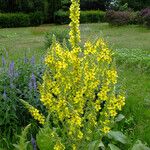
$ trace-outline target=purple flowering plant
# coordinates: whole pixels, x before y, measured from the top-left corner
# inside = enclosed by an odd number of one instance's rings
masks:
[[[0,72],[0,135],[4,137],[10,141],[12,141],[13,137],[16,133],[20,132],[22,127],[26,126],[29,122],[30,121],[34,123],[36,126],[36,123],[32,118],[28,112],[26,110],[20,103],[19,99],[23,99],[31,103],[32,105],[42,109],[40,104],[39,97],[38,86],[38,82],[40,82],[43,80],[41,79],[44,69],[43,64],[35,64],[35,59],[33,55],[32,58],[26,58],[16,61],[11,61],[9,65],[7,59],[3,56],[1,57]]]

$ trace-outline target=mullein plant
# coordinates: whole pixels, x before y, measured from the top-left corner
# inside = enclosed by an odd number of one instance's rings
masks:
[[[62,45],[54,39],[52,44],[45,58],[45,63],[47,67],[43,76],[43,83],[39,87],[41,97],[40,99],[47,111],[49,115],[49,145],[50,149],[58,150],[69,149],[77,150],[82,149],[86,149],[87,145],[92,141],[97,140],[101,141],[104,136],[110,131],[115,118],[117,114],[122,108],[125,104],[125,100],[124,93],[120,93],[116,90],[117,78],[117,72],[115,66],[113,62],[112,53],[103,39],[98,39],[94,44],[88,41],[84,44],[84,49],[81,49],[80,44],[80,32],[79,28],[80,8],[80,0],[71,0],[72,3],[70,7],[70,17],[71,21],[70,26],[70,40],[71,50],[65,46],[65,44]],[[21,100],[35,119],[39,121],[39,123],[45,126],[47,123],[45,120],[46,117],[41,114],[38,110],[26,102]]]

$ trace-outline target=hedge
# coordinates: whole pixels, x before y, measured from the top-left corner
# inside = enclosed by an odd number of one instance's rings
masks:
[[[22,27],[33,26],[42,24],[44,20],[44,16],[42,12],[35,12],[33,13],[26,14],[22,13],[0,13],[0,28],[4,28],[17,27]]]
[[[30,13],[29,16],[30,20],[30,24],[31,26],[35,26],[38,25],[43,24],[44,20],[44,16],[43,12],[38,11],[36,12]]]
[[[92,10],[88,11],[81,11],[80,22],[81,23],[92,23],[101,22],[105,22],[105,13],[104,11],[96,10]],[[68,24],[70,21],[69,16],[69,12],[64,11],[60,10],[56,12],[55,15],[55,23],[62,24]]]
[[[62,24],[68,24],[70,21],[69,16],[69,12],[67,11],[60,10],[56,12],[55,11],[54,18],[55,23]]]
[[[30,24],[30,22],[29,15],[21,13],[8,13],[4,14],[0,13],[0,26],[1,28],[8,27],[8,28],[11,27],[18,27],[29,26]]]
[[[88,23],[86,22],[90,23],[101,22],[105,22],[105,12],[103,11],[98,10],[96,11],[93,10],[89,11],[81,11],[81,15],[80,22],[83,23]]]

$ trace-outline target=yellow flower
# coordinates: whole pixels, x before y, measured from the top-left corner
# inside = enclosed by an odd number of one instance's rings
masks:
[[[117,114],[118,113],[114,110],[110,110],[110,116],[115,117]]]
[[[65,62],[59,61],[57,63],[56,61],[55,67],[59,69],[64,69],[68,66],[67,65]]]
[[[98,99],[95,103],[95,110],[98,112],[101,108],[101,104],[100,106],[101,101],[99,100]]]
[[[59,141],[55,144],[54,149],[55,150],[64,150],[65,148],[65,146]]]
[[[79,130],[77,137],[80,139],[84,138],[83,137],[83,133],[80,131]]]
[[[91,54],[95,54],[96,53],[96,49],[95,49],[90,41],[89,41],[85,43],[84,47],[85,49],[84,54],[86,55]]]
[[[46,65],[51,64],[52,64],[54,60],[54,58],[52,56],[48,55],[47,55],[45,59],[45,64],[48,64]]]
[[[106,126],[104,126],[101,131],[105,134],[109,133],[110,129],[110,127]]]
[[[72,145],[72,150],[76,150],[77,149],[75,144]]]
[[[117,76],[118,78],[116,70],[108,70],[107,73],[108,79],[108,83],[109,81],[112,82],[114,84],[118,83],[117,82]]]

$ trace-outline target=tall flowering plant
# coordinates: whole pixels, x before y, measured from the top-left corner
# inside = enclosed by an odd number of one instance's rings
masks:
[[[84,49],[82,50],[79,45],[80,41],[80,36],[79,23],[80,13],[79,0],[71,0],[72,3],[70,9],[70,17],[71,21],[70,26],[70,38],[71,50],[54,40],[45,58],[45,63],[47,68],[43,76],[43,83],[39,86],[41,97],[41,101],[46,108],[49,115],[50,125],[51,129],[47,130],[50,132],[49,137],[49,141],[52,141],[49,144],[50,148],[55,150],[68,149],[85,149],[85,146],[90,142],[94,140],[101,140],[103,136],[109,132],[111,128],[113,121],[119,110],[121,110],[125,103],[125,98],[123,94],[119,94],[116,90],[117,78],[117,74],[116,69],[114,65],[112,57],[112,53],[103,39],[99,39],[93,44],[88,40],[84,45]],[[45,124],[45,117],[35,108],[27,103],[22,101],[29,110],[35,119],[38,120],[40,124]]]

